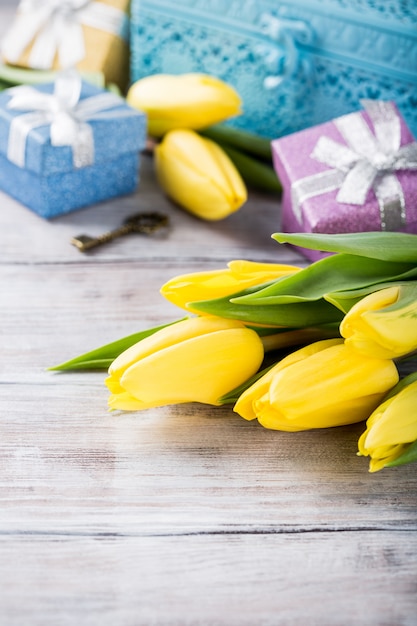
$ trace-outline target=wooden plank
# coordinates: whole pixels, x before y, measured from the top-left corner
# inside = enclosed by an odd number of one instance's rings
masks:
[[[417,477],[412,466],[371,475],[367,471],[367,460],[356,458],[356,444],[362,425],[313,432],[285,433],[267,430],[234,414],[229,407],[210,407],[194,404],[163,408],[130,414],[106,413],[107,392],[100,374],[85,378],[46,374],[42,384],[1,385],[0,393],[5,419],[0,422],[0,530],[26,532],[153,533],[238,531],[310,529],[417,529]]]
[[[61,264],[20,266],[16,265],[0,266],[0,283],[2,287],[2,297],[0,301],[0,312],[3,336],[2,347],[4,357],[0,364],[0,379],[6,380],[37,375],[45,368],[81,353],[135,332],[183,317],[186,313],[167,302],[159,293],[160,286],[173,275],[174,270],[160,263],[144,268],[141,263],[100,265],[96,262],[87,266],[82,264],[66,265]],[[183,271],[184,265],[177,269]]]
[[[297,626],[302,623],[311,626],[379,626],[383,625],[414,626],[416,608],[417,536],[401,532],[324,533],[287,535],[234,535],[162,537],[110,536],[94,537],[30,536],[0,538],[0,577],[2,581],[1,622],[10,626],[54,626],[58,624],[148,626],[254,626]]]

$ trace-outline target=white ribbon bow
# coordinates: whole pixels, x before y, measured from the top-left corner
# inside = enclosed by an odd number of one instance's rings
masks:
[[[363,100],[362,104],[369,115],[374,127],[375,135],[371,131],[360,113],[349,114],[333,120],[348,145],[343,145],[328,137],[321,136],[312,152],[311,157],[333,168],[297,181],[291,187],[293,208],[301,224],[301,205],[307,199],[339,188],[336,200],[340,203],[364,205],[369,189],[374,189],[380,210],[382,230],[398,230],[404,226],[406,220],[404,192],[395,172],[402,170],[417,170],[417,142],[412,142],[401,147],[401,132],[400,121],[395,108],[390,102]]]
[[[85,25],[121,36],[126,17],[123,11],[114,7],[92,0],[21,0],[18,11],[18,17],[4,39],[2,46],[2,53],[9,63],[17,63],[27,47],[33,42],[33,46],[28,61],[29,67],[44,70],[52,68],[57,52],[61,68],[73,67],[85,57],[85,47],[82,26]]]
[[[71,146],[73,153],[73,166],[79,168],[94,164],[94,143],[93,130],[86,120],[101,119],[133,115],[135,111],[129,109],[113,111],[105,111],[112,108],[119,107],[124,103],[123,99],[116,95],[109,92],[105,92],[80,100],[82,82],[79,75],[74,71],[68,71],[57,76],[53,94],[43,93],[31,87],[24,85],[9,89],[4,92],[12,97],[6,107],[15,110],[29,111],[13,118],[10,124],[7,156],[9,160],[20,167],[24,167],[27,137],[32,130],[41,126],[50,125],[50,138],[52,146]]]

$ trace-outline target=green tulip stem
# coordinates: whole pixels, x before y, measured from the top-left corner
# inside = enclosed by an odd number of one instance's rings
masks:
[[[202,135],[220,144],[226,144],[235,149],[253,156],[254,158],[261,159],[269,163],[272,163],[271,142],[271,138],[266,137],[231,126],[227,124],[222,123],[201,129],[197,132]]]
[[[336,326],[335,327],[321,328],[306,328],[268,335],[261,337],[265,353],[293,346],[297,346],[304,345],[326,339],[341,337]]]

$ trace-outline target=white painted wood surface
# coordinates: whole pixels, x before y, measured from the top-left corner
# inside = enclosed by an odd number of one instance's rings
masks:
[[[189,405],[157,409],[138,414],[108,414],[104,374],[52,373],[44,368],[130,333],[182,316],[158,294],[161,284],[178,273],[220,267],[233,258],[304,263],[296,253],[271,241],[270,234],[279,228],[279,199],[253,196],[247,206],[227,220],[214,224],[202,223],[169,204],[155,184],[151,160],[145,156],[140,189],[133,195],[46,222],[0,192],[1,365],[0,369],[0,626],[196,626],[305,626],[411,626],[417,624],[417,482],[415,465],[369,475],[366,460],[356,457],[356,444],[363,425],[321,431],[291,434],[268,431],[233,414],[231,409]],[[164,210],[171,216],[172,227],[166,238],[127,237],[84,256],[69,244],[71,236],[84,232],[95,235],[117,226],[124,216],[141,209]],[[5,4],[0,16],[8,16]]]

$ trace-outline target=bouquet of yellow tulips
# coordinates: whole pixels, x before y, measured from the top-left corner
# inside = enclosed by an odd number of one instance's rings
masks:
[[[417,460],[417,371],[402,376],[401,362],[412,368],[417,348],[417,236],[403,233],[374,232],[342,235],[273,234],[277,241],[335,253],[305,268],[239,260],[230,262],[227,268],[175,277],[162,286],[161,293],[168,300],[186,312],[187,316],[175,322],[129,336],[52,368],[52,370],[91,369],[110,369],[106,383],[111,393],[108,405],[114,410],[135,411],[174,403],[197,402],[215,405],[233,404],[233,410],[246,420],[256,419],[265,428],[289,431],[333,427],[367,420],[365,430],[358,442],[359,454],[370,457],[370,472]]]

